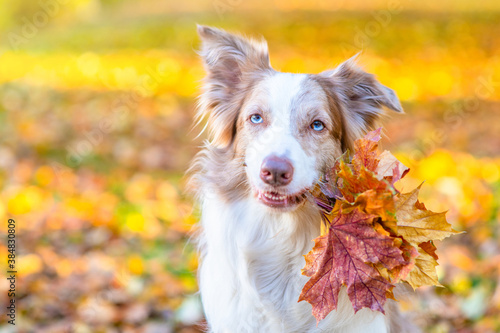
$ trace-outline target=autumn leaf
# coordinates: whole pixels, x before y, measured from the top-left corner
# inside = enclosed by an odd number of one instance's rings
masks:
[[[439,283],[437,273],[435,267],[438,265],[437,258],[434,257],[421,248],[417,249],[419,254],[415,261],[415,267],[404,280],[410,284],[413,289],[423,286],[430,286],[434,285],[439,286],[443,286]]]
[[[341,194],[343,199],[354,206],[359,206],[361,209],[369,214],[375,214],[381,216],[383,220],[396,220],[392,217],[394,213],[394,196],[397,192],[393,185],[397,181],[403,177],[407,173],[409,169],[397,160],[393,155],[386,151],[381,154],[377,151],[381,128],[377,130],[369,133],[363,139],[355,141],[355,153],[350,164],[346,159],[347,155],[346,153],[334,167],[334,172],[336,175],[336,186]],[[343,208],[348,209],[347,204]]]
[[[378,156],[379,162],[376,171],[379,179],[384,179],[388,180],[392,184],[393,184],[405,176],[409,172],[409,168],[407,167],[398,160],[388,151],[385,151]]]
[[[353,207],[359,207],[363,211],[369,214],[374,214],[381,217],[384,220],[388,221],[393,219],[394,212],[395,208],[394,200],[393,198],[394,194],[390,191],[386,190],[379,191],[370,189],[357,196],[355,202],[353,203]]]
[[[378,178],[391,180],[391,184],[393,184],[398,180],[404,177],[408,173],[409,169],[392,155],[388,150],[381,153],[378,152],[378,142],[381,138],[380,134],[381,128],[377,129],[377,130],[370,132],[362,139],[355,142],[355,153],[352,160],[352,164],[357,171],[363,167],[370,171],[375,172]]]
[[[432,257],[437,260],[438,258],[437,254],[436,253],[437,248],[436,247],[431,240],[427,242],[419,244],[419,247],[428,254]]]
[[[401,250],[404,261],[401,265],[395,267],[391,270],[388,270],[380,265],[376,266],[382,276],[392,283],[394,284],[406,279],[409,275],[412,270],[414,270],[416,264],[416,260],[419,255],[418,250],[405,240],[401,238],[397,238],[400,242],[399,249]]]
[[[390,185],[387,181],[378,179],[376,174],[362,165],[357,169],[343,161],[341,161],[336,171],[337,177],[336,185],[343,197],[347,202],[353,203],[358,195],[368,190],[384,191],[388,190],[392,192],[392,188],[389,188]]]
[[[378,158],[379,154],[377,150],[378,146],[378,142],[381,138],[380,133],[382,128],[378,128],[377,130],[370,132],[361,140],[356,140],[354,149],[356,154],[353,156],[352,163],[355,169],[358,170],[363,167],[370,171],[374,172],[377,168],[379,163],[379,159]]]
[[[446,220],[445,213],[437,213],[427,210],[424,205],[417,200],[420,186],[410,193],[399,194],[396,203],[396,213],[398,233],[406,240],[418,248],[419,255],[416,259],[415,268],[405,280],[414,288],[427,285],[435,285],[440,286],[435,269],[438,257],[436,253],[436,248],[432,241],[443,239],[457,233]]]
[[[380,138],[380,129],[369,133],[362,139],[356,141],[354,154],[351,161],[345,153],[327,173],[311,193],[322,212],[325,224],[320,237],[316,238],[314,248],[305,256],[306,264],[302,273],[310,278],[303,288],[299,301],[305,300],[311,304],[317,321],[321,320],[338,307],[338,296],[344,286],[355,312],[365,307],[383,313],[386,299],[393,298],[392,289],[397,282],[406,281],[414,288],[426,285],[439,285],[436,269],[438,259],[433,241],[440,240],[457,233],[446,220],[445,213],[436,213],[428,210],[418,200],[419,187],[410,193],[400,194],[393,185],[408,173],[409,169],[400,162],[388,150],[380,154],[377,149]]]
[[[437,213],[427,210],[423,204],[418,201],[420,186],[411,192],[398,195],[396,203],[396,213],[398,232],[403,238],[415,246],[430,241],[441,240],[459,232],[452,229],[451,225],[446,221],[445,212]]]
[[[379,129],[369,133],[361,140],[355,141],[355,154],[350,162],[348,153],[344,154],[327,174],[327,179],[331,182],[319,182],[319,186],[315,190],[316,201],[328,214],[333,209],[334,199],[342,199],[354,207],[359,206],[369,214],[383,214],[383,218],[387,218],[394,210],[394,201],[393,196],[397,192],[393,186],[394,183],[406,175],[409,169],[396,159],[393,155],[386,151],[381,154],[377,151],[378,142],[381,138]],[[349,210],[348,206],[344,204],[344,209]]]
[[[306,264],[302,274],[312,277],[303,288],[299,301],[305,300],[313,305],[313,313],[318,321],[324,318],[328,313],[337,308],[338,300],[338,295],[342,286],[344,286],[356,312],[365,306],[377,311],[384,312],[383,307],[388,295],[392,296],[392,289],[394,285],[382,277],[373,265],[378,264],[389,270],[404,264],[404,260],[401,250],[394,245],[394,240],[390,237],[377,232],[374,228],[374,220],[376,216],[366,214],[357,209],[347,214],[340,213],[330,224],[329,233],[316,239],[314,249],[306,257]]]

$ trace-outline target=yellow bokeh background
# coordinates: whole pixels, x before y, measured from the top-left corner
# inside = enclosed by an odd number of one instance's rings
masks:
[[[272,66],[280,71],[317,73],[331,68],[360,51],[359,64],[397,92],[406,114],[390,115],[384,120],[383,148],[391,151],[412,170],[398,185],[402,191],[422,184],[421,199],[431,211],[446,211],[449,222],[466,234],[438,243],[440,281],[446,288],[426,288],[401,303],[402,307],[425,332],[500,332],[500,39],[500,2],[491,0],[396,1],[268,1],[210,0],[190,1],[72,0],[12,1],[0,0],[0,203],[1,239],[6,239],[8,218],[16,220],[17,315],[19,332],[200,332],[203,316],[196,291],[198,259],[192,240],[199,214],[191,196],[185,194],[184,173],[205,137],[196,138],[198,129],[192,129],[197,97],[204,71],[195,51],[199,44],[194,24],[208,24],[267,39]],[[0,271],[7,272],[8,244],[0,241]],[[0,282],[0,306],[7,306],[8,283]],[[9,328],[2,316],[0,330]]]

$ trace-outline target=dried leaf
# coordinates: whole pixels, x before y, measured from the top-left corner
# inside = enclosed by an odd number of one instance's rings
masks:
[[[378,146],[378,142],[381,138],[380,133],[382,128],[378,128],[377,130],[370,132],[362,139],[355,141],[355,153],[352,160],[352,163],[356,171],[363,167],[372,172],[376,171],[379,161],[378,157],[379,153],[377,150]]]
[[[394,284],[399,282],[402,280],[406,280],[410,273],[415,267],[416,263],[416,260],[419,255],[418,250],[409,243],[400,237],[401,243],[399,248],[402,252],[404,263],[400,265],[395,267],[391,270],[384,269],[383,267],[377,267],[380,269],[383,276]]]
[[[380,265],[386,269],[390,270],[398,266],[403,265],[405,261],[399,248],[395,246],[392,238],[376,231],[374,227],[374,220],[375,216],[366,214],[357,209],[347,214],[341,213],[331,222],[328,235],[321,236],[315,240],[315,245],[312,251],[305,256],[306,265],[302,272],[311,278],[303,288],[299,301],[305,300],[312,304],[314,315],[318,321],[324,318],[328,313],[337,308],[338,295],[342,286],[346,286],[348,295],[356,312],[362,308],[367,307],[377,311],[384,312],[383,306],[388,295],[392,297],[392,284],[381,276],[375,268],[374,264]]]
[[[355,202],[353,203],[353,207],[359,207],[360,209],[368,214],[373,214],[379,216],[384,220],[389,221],[394,220],[394,213],[395,207],[393,195],[394,195],[391,191],[387,190],[376,190],[370,189],[357,196]]]
[[[446,221],[445,212],[437,213],[427,210],[424,205],[418,202],[418,194],[421,186],[409,193],[399,194],[396,203],[396,214],[398,229],[398,233],[406,240],[415,246],[433,240],[441,240],[459,232],[453,230],[450,224]]]
[[[369,190],[375,190],[378,192],[389,191],[393,192],[393,188],[387,181],[378,179],[376,174],[362,166],[357,169],[341,160],[337,170],[337,181],[336,183],[339,190],[342,195],[344,200],[350,203],[354,203],[357,196]]]
[[[391,184],[393,184],[405,176],[409,172],[409,168],[407,167],[398,160],[388,151],[385,151],[378,156],[379,162],[377,167],[376,172],[379,178],[380,179],[384,178],[390,181]]]
[[[437,260],[421,248],[419,248],[418,251],[419,255],[415,261],[415,268],[411,271],[406,279],[403,279],[407,282],[415,289],[422,286],[430,286],[434,285],[439,286],[443,286],[439,283],[435,267],[438,265]]]

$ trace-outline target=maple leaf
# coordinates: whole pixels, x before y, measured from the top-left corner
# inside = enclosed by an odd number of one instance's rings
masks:
[[[388,270],[380,265],[376,266],[382,276],[392,283],[394,284],[406,279],[409,275],[415,268],[416,262],[416,258],[420,255],[417,249],[405,240],[402,238],[396,238],[401,242],[398,248],[402,251],[402,255],[404,260],[403,264],[395,267],[391,270]]]
[[[381,154],[377,151],[381,128],[369,133],[362,139],[355,141],[355,153],[350,164],[348,161],[348,154],[345,154],[335,166],[333,171],[336,175],[336,183],[338,190],[342,195],[342,198],[353,206],[358,206],[367,213],[379,215],[385,220],[396,220],[391,217],[394,213],[394,196],[397,192],[393,185],[397,181],[406,175],[409,169],[397,160],[393,155],[386,151]],[[334,192],[330,188],[329,192]]]
[[[359,207],[360,209],[368,214],[373,214],[379,216],[384,220],[388,221],[393,219],[395,207],[394,199],[393,198],[394,194],[392,191],[383,189],[384,190],[378,190],[370,189],[357,196],[352,206],[353,207]]]
[[[392,185],[396,182],[401,179],[409,172],[409,168],[403,164],[394,156],[388,151],[385,151],[378,156],[379,160],[377,167],[376,172],[380,180],[381,178],[385,179],[389,181]]]
[[[365,306],[376,311],[384,312],[384,304],[388,296],[393,298],[391,289],[395,286],[382,277],[374,266],[376,264],[390,270],[405,263],[401,250],[394,245],[394,239],[375,230],[374,223],[376,216],[367,214],[356,209],[347,214],[341,213],[331,221],[328,234],[316,238],[313,250],[305,256],[306,262],[303,274],[311,277],[304,287],[298,301],[306,300],[313,305],[313,314],[318,321],[324,318],[328,313],[337,308],[339,291],[344,286],[356,312]]]
[[[426,285],[435,285],[440,286],[435,268],[438,265],[437,260],[436,248],[432,241],[441,240],[454,234],[461,233],[452,229],[452,226],[446,221],[445,212],[437,213],[427,210],[424,204],[418,201],[418,195],[421,185],[410,193],[399,194],[396,203],[396,214],[398,230],[398,234],[413,245],[418,247],[418,251],[419,255],[416,259],[415,268],[408,276],[406,280],[414,289]]]
[[[430,286],[434,285],[439,286],[443,286],[439,283],[437,273],[435,267],[438,265],[437,258],[431,255],[421,248],[419,248],[418,251],[419,255],[415,260],[415,267],[410,272],[407,278],[402,279],[407,282],[411,285],[413,289],[423,286]]]
[[[339,293],[344,286],[355,312],[364,307],[384,313],[384,304],[387,298],[393,298],[392,289],[397,282],[406,281],[414,288],[425,285],[440,285],[436,273],[437,259],[436,248],[433,241],[440,240],[457,233],[446,220],[445,213],[437,213],[427,210],[424,204],[418,201],[418,194],[420,187],[409,193],[400,194],[393,185],[408,173],[409,169],[387,151],[379,153],[377,149],[381,129],[369,133],[362,139],[355,141],[355,151],[351,161],[347,152],[337,161],[311,193],[316,203],[323,210],[322,215],[325,222],[320,237],[316,238],[314,248],[305,256],[306,264],[302,273],[310,278],[302,290],[299,301],[306,300],[312,305],[314,315],[318,322],[333,310],[337,308]]]
[[[423,204],[418,201],[418,195],[421,185],[411,192],[403,194],[399,194],[396,203],[396,214],[398,230],[398,234],[413,245],[416,246],[429,241],[440,240],[460,232],[453,230],[451,225],[446,221],[445,212],[437,213],[427,210]]]
[[[381,153],[378,152],[378,143],[381,138],[380,133],[382,128],[378,128],[377,130],[370,132],[363,138],[355,141],[355,153],[352,159],[352,164],[356,170],[360,170],[363,167],[370,171],[375,172],[379,177],[379,179],[390,179],[393,185],[398,180],[404,177],[408,172],[409,168],[405,166],[395,157],[388,151],[385,151]]]
[[[363,138],[355,141],[354,147],[355,153],[352,160],[352,163],[355,169],[358,170],[363,167],[370,171],[374,172],[377,168],[379,161],[378,156],[379,154],[377,150],[378,146],[378,142],[381,138],[380,133],[382,128],[378,128],[377,130],[370,132]]]
[[[388,184],[378,179],[375,173],[368,170],[362,166],[357,170],[343,161],[341,161],[338,167],[337,174],[337,187],[345,200],[351,203],[355,201],[356,196],[368,190],[372,189],[385,190]]]
[[[437,254],[436,253],[437,248],[436,247],[431,240],[427,242],[419,244],[419,247],[428,254],[432,257],[437,260],[438,258]]]
[[[369,133],[362,139],[356,140],[355,145],[355,154],[350,162],[348,151],[337,161],[332,169],[325,176],[327,182],[319,182],[322,197],[315,195],[318,204],[330,214],[332,198],[341,198],[355,206],[361,205],[369,214],[383,212],[383,218],[387,218],[386,212],[394,211],[392,196],[397,192],[392,185],[406,174],[410,170],[400,162],[389,152],[385,151],[381,154],[377,151],[381,128]],[[375,208],[379,211],[371,211]],[[373,192],[368,193],[369,189]]]

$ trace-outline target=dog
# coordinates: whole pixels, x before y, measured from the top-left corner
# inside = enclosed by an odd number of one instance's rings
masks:
[[[207,72],[198,106],[197,124],[206,118],[209,140],[196,156],[189,171],[191,187],[195,189],[201,208],[200,232],[198,239],[201,262],[198,274],[200,292],[209,332],[223,333],[270,332],[397,332],[405,332],[404,323],[391,300],[386,303],[386,315],[365,308],[355,313],[344,289],[340,294],[338,308],[317,324],[311,312],[311,305],[297,300],[308,278],[300,273],[305,264],[304,256],[313,246],[312,240],[320,235],[321,217],[319,209],[306,196],[329,167],[348,149],[352,149],[354,141],[373,128],[386,109],[403,113],[400,102],[394,91],[380,84],[374,76],[361,69],[352,57],[334,69],[317,74],[295,74],[278,72],[271,68],[266,41],[250,39],[208,26],[197,26],[202,43],[200,54]]]

